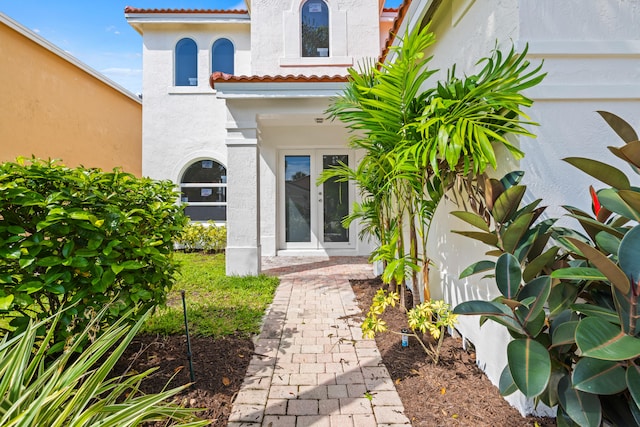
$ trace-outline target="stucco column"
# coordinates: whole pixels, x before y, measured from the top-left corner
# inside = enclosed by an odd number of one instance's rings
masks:
[[[229,133],[226,142],[228,154],[227,165],[227,230],[226,275],[258,275],[261,270],[261,260],[259,198],[259,147],[256,138],[247,138],[240,133]]]

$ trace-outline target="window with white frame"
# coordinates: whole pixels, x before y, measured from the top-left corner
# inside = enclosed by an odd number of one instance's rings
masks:
[[[227,203],[226,196],[227,182],[226,169],[223,165],[212,159],[204,159],[195,162],[188,166],[183,175],[180,182],[181,202],[186,205],[185,210],[186,215],[193,221],[213,221],[222,222],[226,221]]]
[[[195,41],[189,38],[184,38],[177,42],[175,49],[175,62],[174,73],[175,71],[174,82],[175,86],[197,86],[197,46]]]
[[[220,38],[213,43],[212,50],[212,72],[222,72],[226,74],[234,75],[234,57],[235,51],[233,43],[229,40],[225,38]]]
[[[322,0],[307,0],[302,7],[300,16],[301,18],[300,26],[301,32],[301,57],[329,57],[329,10],[327,4]]]

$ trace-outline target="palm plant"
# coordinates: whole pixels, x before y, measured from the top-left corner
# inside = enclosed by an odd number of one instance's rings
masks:
[[[359,71],[349,70],[350,82],[342,96],[334,100],[328,112],[331,117],[341,120],[354,135],[350,141],[350,147],[366,151],[361,166],[352,171],[345,167],[326,172],[321,181],[338,175],[357,182],[366,203],[354,209],[355,215],[368,221],[374,217],[368,210],[377,212],[379,247],[373,258],[387,261],[383,280],[402,284],[410,276],[414,285],[414,307],[420,303],[420,295],[415,286],[418,282],[417,273],[422,269],[425,301],[430,299],[428,276],[430,260],[426,250],[431,221],[444,194],[465,195],[476,212],[486,212],[484,196],[485,168],[498,166],[492,143],[501,143],[519,159],[523,153],[507,139],[506,134],[533,136],[524,126],[533,124],[521,110],[533,103],[520,92],[539,83],[545,76],[540,73],[541,65],[529,71],[530,63],[525,60],[526,50],[518,55],[513,48],[506,56],[497,49],[493,55],[480,61],[484,66],[478,74],[459,79],[455,75],[455,65],[448,73],[448,78],[433,89],[422,90],[427,80],[435,71],[426,69],[430,59],[425,52],[436,40],[426,26],[402,37],[400,45],[393,49],[394,61],[376,66],[369,64]],[[463,198],[456,198],[460,203],[465,203]],[[405,242],[404,229],[409,237]]]

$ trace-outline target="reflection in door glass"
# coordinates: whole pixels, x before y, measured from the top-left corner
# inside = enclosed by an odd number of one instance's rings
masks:
[[[342,226],[342,219],[349,214],[349,199],[348,182],[338,182],[333,178],[323,183],[323,194],[324,242],[349,242],[349,231]],[[323,169],[327,169],[340,164],[348,165],[348,155],[323,155]]]
[[[287,155],[285,158],[285,205],[286,237],[286,242],[311,242],[311,211],[310,188],[310,156],[293,156]]]

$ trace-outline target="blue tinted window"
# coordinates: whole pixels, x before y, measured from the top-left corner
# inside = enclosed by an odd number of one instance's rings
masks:
[[[214,42],[212,49],[212,72],[221,72],[234,75],[234,47],[231,41],[222,37]]]
[[[301,16],[301,39],[302,57],[316,57],[329,56],[329,11],[325,2],[321,0],[307,0],[302,7]]]
[[[176,44],[175,53],[175,86],[192,86],[197,85],[197,45],[192,39],[186,38],[181,40]]]

